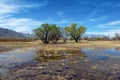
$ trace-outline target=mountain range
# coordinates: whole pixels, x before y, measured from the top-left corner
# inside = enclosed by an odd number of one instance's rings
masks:
[[[24,33],[20,33],[12,30],[1,28],[0,29],[0,38],[27,38],[34,37],[30,34]]]

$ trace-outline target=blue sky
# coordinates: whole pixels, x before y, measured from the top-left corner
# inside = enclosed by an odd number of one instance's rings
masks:
[[[32,30],[33,29],[38,27],[43,23],[50,23],[50,24],[54,23],[62,27],[69,26],[70,24],[75,22],[79,24],[77,25],[83,25],[87,27],[87,34],[96,34],[113,35],[116,33],[120,33],[120,0],[0,0],[0,27],[14,30],[18,32],[31,32]]]

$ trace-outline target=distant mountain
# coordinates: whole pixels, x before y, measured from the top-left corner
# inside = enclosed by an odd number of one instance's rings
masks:
[[[0,38],[25,38],[26,36],[20,33],[16,32],[12,30],[1,28],[0,29]]]
[[[21,34],[25,36],[25,37],[32,38],[35,36],[29,33],[25,33],[21,32]]]

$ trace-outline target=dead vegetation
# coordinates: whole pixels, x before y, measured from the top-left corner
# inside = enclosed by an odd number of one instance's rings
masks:
[[[86,41],[84,40],[77,43],[73,42],[75,41],[70,41],[70,40],[65,43],[64,43],[61,41],[60,41],[56,44],[51,44],[53,43],[47,44],[42,43],[42,41],[38,40],[39,41],[25,42],[0,42],[0,50],[3,48],[14,48],[29,47],[33,47],[37,49],[49,51],[57,51],[66,50],[64,51],[69,50],[80,50],[82,48],[98,49],[111,48],[113,47],[116,48],[120,47],[120,41]]]
[[[120,46],[120,41],[82,41],[78,43],[76,43],[73,41],[68,41],[65,43],[60,42],[57,44],[44,44],[40,41],[37,41],[33,43],[38,45],[39,49],[43,50],[52,51],[50,50],[54,51],[65,50],[69,50],[73,49],[71,50],[83,48],[97,49],[98,47],[98,49],[103,48],[109,48],[116,47],[116,48]]]

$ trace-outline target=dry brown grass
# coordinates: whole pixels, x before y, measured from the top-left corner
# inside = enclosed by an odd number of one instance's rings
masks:
[[[74,50],[72,49],[76,50],[74,49],[87,48],[95,49],[104,48],[109,48],[116,47],[120,47],[120,41],[81,41],[77,43],[76,43],[73,41],[67,41],[66,43],[62,43],[62,41],[59,41],[58,44],[51,44],[53,43],[47,44],[43,44],[39,39],[38,41],[30,42],[0,42],[0,46],[9,47],[17,48],[24,47],[32,47],[43,50],[52,51],[67,50]]]
[[[51,50],[55,51],[64,50],[69,50],[74,49],[87,48],[94,49],[105,48],[120,47],[120,41],[83,41],[76,43],[73,41],[67,41],[67,43],[63,43],[59,42],[58,44],[44,44],[40,41],[37,41],[33,43],[36,44],[41,50],[45,50],[50,51]]]
[[[32,38],[0,38],[0,42],[29,42],[34,41]]]
[[[4,52],[9,51],[15,49],[24,47],[28,47],[33,46],[32,43],[34,42],[0,42],[0,52]]]

